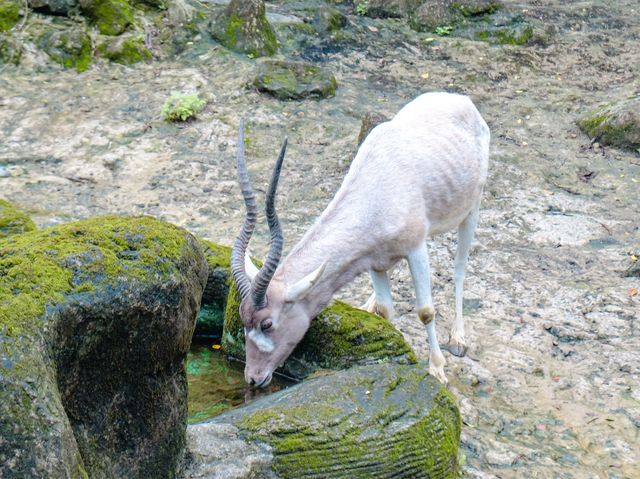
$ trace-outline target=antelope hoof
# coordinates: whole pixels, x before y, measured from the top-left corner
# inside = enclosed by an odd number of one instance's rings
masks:
[[[448,381],[444,372],[444,367],[446,363],[445,359],[442,353],[439,350],[438,353],[434,353],[430,354],[429,365],[429,373],[436,378],[440,382],[444,385],[448,385]]]
[[[453,355],[459,357],[463,357],[466,355],[468,348],[463,339],[457,338],[455,336],[451,336],[448,344],[446,349]]]

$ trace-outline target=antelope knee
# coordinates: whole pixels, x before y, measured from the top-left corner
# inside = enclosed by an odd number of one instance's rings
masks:
[[[419,317],[422,322],[426,325],[433,321],[435,317],[435,310],[432,305],[428,305],[420,308],[418,308],[417,312]]]

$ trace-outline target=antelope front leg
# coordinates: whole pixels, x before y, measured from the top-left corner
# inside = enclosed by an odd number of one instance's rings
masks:
[[[465,339],[463,315],[463,284],[465,276],[465,270],[478,219],[478,206],[476,206],[458,228],[458,242],[454,266],[455,296],[455,304],[456,316],[454,325],[451,331],[449,343],[447,348],[451,354],[461,357],[465,355],[467,350]]]
[[[435,324],[435,311],[433,304],[431,293],[429,259],[427,246],[424,241],[421,246],[408,255],[408,262],[415,289],[417,313],[420,319],[426,327],[427,331],[430,351],[429,362],[429,372],[443,384],[447,384],[448,381],[444,372],[444,367],[446,363],[444,356],[441,352],[437,338]]]
[[[386,271],[377,271],[371,270],[369,272],[374,292],[361,308],[367,311],[376,314],[389,320],[394,317],[394,311],[389,280]]]

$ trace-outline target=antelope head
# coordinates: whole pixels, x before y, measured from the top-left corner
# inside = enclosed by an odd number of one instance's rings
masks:
[[[257,208],[255,196],[250,183],[244,157],[244,128],[241,120],[238,137],[237,154],[237,165],[238,177],[246,208],[246,216],[242,227],[233,245],[231,263],[232,274],[241,295],[240,316],[244,325],[246,358],[245,379],[251,387],[265,387],[270,383],[274,370],[285,361],[303,337],[309,326],[311,319],[303,299],[323,272],[324,265],[291,285],[287,285],[283,274],[276,274],[282,253],[283,237],[279,220],[275,210],[275,195],[288,140],[284,140],[272,174],[266,197],[266,215],[271,237],[269,251],[262,268],[258,269],[253,263],[247,253],[247,247],[257,220]]]

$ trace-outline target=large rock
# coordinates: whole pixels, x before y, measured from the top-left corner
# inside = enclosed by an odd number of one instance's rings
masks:
[[[129,28],[134,22],[134,16],[132,7],[127,0],[80,0],[80,6],[83,12],[98,29],[103,35],[119,35]]]
[[[408,362],[416,362],[415,355],[398,330],[388,321],[380,317],[350,306],[337,300],[333,305],[326,308],[312,321],[309,329],[302,340],[285,363],[282,370],[288,374],[300,378],[305,377],[319,369],[344,369],[357,364],[389,361]],[[232,285],[226,305],[222,346],[227,353],[236,358],[244,359],[245,355],[244,328],[239,316],[239,297],[237,289]]]
[[[640,149],[640,95],[621,102],[613,104],[608,104],[591,111],[578,120],[579,127],[590,137],[598,141],[602,144],[609,145],[636,150]]]
[[[129,65],[145,60],[151,59],[152,55],[145,45],[142,35],[128,35],[125,34],[115,37],[106,36],[101,38],[96,49],[101,56],[114,62]]]
[[[298,100],[306,98],[312,98],[321,99],[333,96],[337,87],[337,81],[332,73],[310,63],[304,62],[280,61],[271,60],[264,62],[260,72],[253,83],[258,90],[282,100]]]
[[[132,218],[103,217],[10,236],[0,241],[0,477],[174,478],[185,446],[187,382],[184,367],[207,270],[198,242],[184,230],[148,217]]]
[[[459,477],[458,456],[461,420],[454,398],[439,382],[428,374],[426,365],[408,366],[388,363],[360,367],[308,380],[299,385],[256,401],[247,406],[220,415],[210,422],[188,426],[188,443],[190,463],[186,473],[187,478],[247,479],[252,478],[292,478],[353,479],[454,478]]]
[[[47,14],[64,15],[69,16],[77,6],[77,0],[28,0],[28,5],[36,11]]]
[[[0,239],[4,238],[10,235],[22,233],[35,230],[36,228],[32,220],[24,213],[18,210],[16,207],[6,200],[0,199]]]
[[[70,28],[72,29],[50,30],[44,33],[38,40],[38,46],[47,53],[51,59],[67,68],[74,68],[79,72],[87,70],[91,62],[92,56],[92,48],[91,39],[87,32],[82,28]]]
[[[254,57],[271,56],[277,51],[278,44],[274,30],[266,19],[266,12],[264,0],[231,0],[228,6],[213,19],[210,25],[210,32],[213,38],[228,48],[237,52],[245,53]]]

